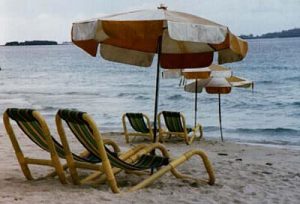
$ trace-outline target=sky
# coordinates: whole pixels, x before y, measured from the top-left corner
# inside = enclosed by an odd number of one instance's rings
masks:
[[[10,41],[41,40],[52,40],[60,42],[66,41],[70,41],[70,33],[72,22],[98,17],[105,15],[134,10],[143,9],[156,9],[160,3],[164,3],[171,10],[186,12],[203,17],[221,24],[228,26],[233,33],[238,35],[243,34],[250,34],[259,35],[264,33],[284,30],[298,27],[300,29],[300,0],[142,0],[44,0],[0,0],[0,45]]]

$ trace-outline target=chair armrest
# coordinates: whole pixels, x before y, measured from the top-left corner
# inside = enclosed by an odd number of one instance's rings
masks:
[[[115,153],[120,153],[121,151],[119,147],[113,140],[109,139],[103,139],[103,141],[104,145],[108,145],[112,146],[113,149]]]
[[[125,112],[122,116],[122,121],[123,127],[125,134],[127,132],[126,119],[126,114]]]
[[[162,113],[161,111],[158,115],[158,129],[161,130],[161,125],[162,127],[161,121],[161,117]]]
[[[152,130],[152,126],[149,118],[148,115],[147,115],[143,113],[142,114],[145,119],[149,130]]]
[[[186,122],[185,117],[182,112],[181,114],[180,112],[180,115],[183,127],[184,131],[187,133],[186,127],[187,129],[186,125]]]

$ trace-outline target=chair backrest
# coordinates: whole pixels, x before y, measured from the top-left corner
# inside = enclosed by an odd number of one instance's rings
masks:
[[[17,124],[18,126],[29,138],[31,140],[42,149],[46,151],[50,152],[49,146],[49,142],[47,140],[47,136],[51,136],[50,137],[53,142],[55,150],[60,158],[65,158],[65,152],[62,145],[53,137],[51,135],[45,120],[39,112],[35,110],[31,109],[24,109],[10,108],[5,111],[6,112],[10,119],[14,120]],[[91,155],[88,155],[84,158],[80,156],[73,153],[72,154],[75,160],[79,161],[90,162],[95,162],[93,163],[99,162],[99,160]]]
[[[65,121],[73,133],[77,138],[86,148],[89,151],[96,156],[103,160],[103,159],[108,158],[112,166],[117,167],[122,169],[133,170],[141,170],[149,168],[149,164],[151,166],[163,165],[166,164],[166,159],[161,157],[152,157],[145,155],[135,164],[131,164],[119,159],[117,155],[106,147],[105,146],[98,128],[97,129],[95,123],[92,119],[87,113],[74,110],[64,109],[60,109],[58,112],[59,117]],[[101,149],[105,150],[101,154]]]
[[[42,127],[48,127],[43,117],[36,111],[32,109],[24,109],[10,108],[6,110],[6,112],[10,119],[14,120],[17,124],[20,129],[36,144],[42,149],[46,151],[51,152],[50,151],[47,139],[47,135],[51,135],[50,134],[49,130],[44,130],[46,129]],[[53,142],[58,155],[63,158],[64,158],[65,154],[62,146],[51,136]]]
[[[163,111],[162,113],[165,121],[166,126],[170,132],[184,132],[184,130],[181,119],[181,115],[180,112]]]
[[[142,113],[126,113],[126,117],[128,118],[130,124],[135,131],[143,133],[149,133],[149,130],[145,122],[144,117]]]
[[[74,110],[65,109],[61,109],[59,110],[58,110],[57,114],[60,118],[64,120],[71,131],[81,144],[94,156],[100,158],[99,156],[99,152],[97,144],[95,138],[94,138],[92,130],[89,125],[83,118],[83,114],[86,112],[82,112]]]

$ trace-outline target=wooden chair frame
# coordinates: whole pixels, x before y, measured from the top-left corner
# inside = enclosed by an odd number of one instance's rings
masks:
[[[124,133],[125,139],[127,144],[128,142],[129,144],[129,137],[132,136],[136,137],[137,136],[144,136],[149,137],[150,141],[153,141],[153,132],[150,120],[148,116],[146,114],[142,113],[143,117],[146,121],[147,126],[149,130],[149,133],[133,132],[128,132],[127,126],[126,123],[126,119],[127,117],[125,112],[122,116],[122,121]]]
[[[66,159],[67,163],[73,183],[73,184],[77,185],[82,184],[93,183],[93,180],[97,178],[99,176],[99,172],[103,172],[102,162],[98,164],[93,164],[85,162],[80,162],[75,160],[72,154],[65,131],[63,125],[63,121],[59,115],[60,114],[56,114],[55,120],[56,122],[57,130],[63,146],[66,155]],[[131,149],[126,152],[119,155],[120,159],[126,160],[146,146],[147,145],[141,144]],[[89,175],[84,178],[80,179],[77,169],[80,168],[92,170],[97,171]],[[107,145],[111,145],[113,148],[115,153],[116,152],[120,152],[120,148],[118,147],[116,143],[111,140],[107,139],[103,139],[103,143]],[[116,169],[115,172],[119,172]]]
[[[163,113],[164,112],[160,112],[158,115],[158,122],[159,136],[159,140],[162,142],[164,142],[164,137],[169,136],[170,138],[173,134],[173,136],[177,136],[183,138],[186,144],[188,145],[192,144],[195,139],[197,135],[198,130],[199,132],[199,139],[201,139],[203,135],[203,129],[201,125],[202,124],[198,124],[193,128],[192,129],[192,133],[191,137],[187,131],[186,122],[184,115],[181,112],[180,114],[180,118],[184,132],[171,132],[167,129],[162,128],[162,125],[161,116]]]
[[[67,183],[66,177],[64,173],[64,168],[61,163],[59,159],[59,157],[55,149],[54,143],[47,124],[46,122],[39,112],[35,111],[33,113],[34,118],[38,121],[46,138],[48,147],[49,147],[50,159],[40,159],[25,157],[25,156],[22,151],[15,134],[11,124],[10,121],[8,114],[5,112],[3,115],[3,119],[6,131],[12,143],[13,148],[14,148],[17,159],[21,167],[23,173],[27,180],[33,180],[33,177],[29,168],[29,164],[37,165],[50,166],[55,168],[55,171],[58,176],[60,181],[63,185]]]

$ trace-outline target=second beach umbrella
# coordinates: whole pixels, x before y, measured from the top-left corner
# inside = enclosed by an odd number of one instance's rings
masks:
[[[210,67],[199,69],[185,69],[181,72],[185,79],[194,79],[195,81],[195,88],[193,92],[194,94],[195,92],[195,113],[194,120],[195,126],[197,123],[197,101],[198,93],[201,93],[204,85],[201,84],[200,83],[198,87],[198,79],[207,79],[210,77],[231,77],[232,73],[230,69],[216,64],[213,64],[209,66]],[[201,83],[205,82],[206,81],[202,81]]]
[[[252,86],[253,88],[253,82],[243,78],[235,76],[231,76],[227,78],[223,77],[213,77],[206,79],[196,80],[196,81],[189,84],[185,85],[184,90],[188,92],[195,93],[198,89],[202,89],[205,88],[206,92],[210,94],[218,94],[219,110],[219,122],[220,128],[221,140],[224,141],[223,136],[222,125],[221,104],[221,94],[229,94],[231,91],[232,87],[240,87],[247,88]]]

